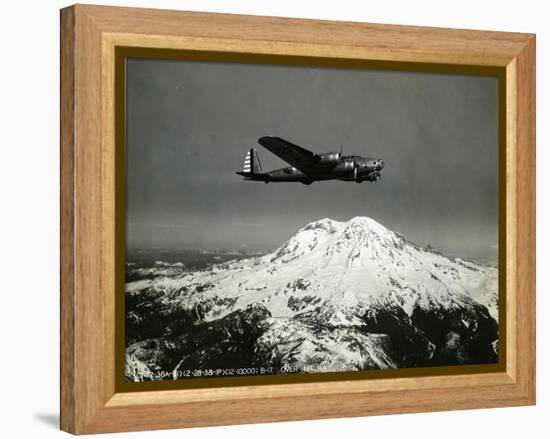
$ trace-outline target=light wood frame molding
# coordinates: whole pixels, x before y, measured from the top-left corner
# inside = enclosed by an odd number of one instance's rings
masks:
[[[326,418],[535,404],[535,35],[525,34],[281,18],[80,5],[61,10],[61,429],[75,434]],[[119,46],[248,53],[420,63],[440,63],[459,66],[487,66],[501,68],[506,79],[506,264],[506,371],[496,373],[339,381],[329,383],[302,383],[122,393],[115,391],[114,364],[115,341],[114,308],[114,172],[115,48]]]

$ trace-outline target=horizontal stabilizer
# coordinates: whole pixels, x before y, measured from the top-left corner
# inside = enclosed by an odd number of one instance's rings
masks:
[[[242,172],[236,172],[237,175],[243,176],[246,180],[263,181],[267,181],[269,178],[267,174],[262,173]]]

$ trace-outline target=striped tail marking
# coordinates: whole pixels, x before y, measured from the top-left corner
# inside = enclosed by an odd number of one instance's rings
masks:
[[[258,155],[255,149],[251,148],[247,153],[244,160],[243,167],[243,173],[250,173],[252,174],[261,173],[262,171],[261,165],[259,161]]]
[[[243,172],[247,173],[251,173],[252,166],[251,165],[252,151],[254,150],[250,149],[247,153],[244,160],[243,168]]]

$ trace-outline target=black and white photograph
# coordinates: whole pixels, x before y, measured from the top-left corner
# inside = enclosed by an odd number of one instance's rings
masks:
[[[1,319],[4,416],[0,425],[0,437],[54,439],[71,435],[110,439],[308,439],[451,439],[544,437],[550,414],[550,318],[550,275],[550,196],[550,110],[550,28],[544,2],[463,1],[446,8],[434,0],[375,2],[313,2],[289,0],[110,0],[87,3],[28,0],[3,3],[1,33],[3,37],[2,220],[3,315]]]
[[[125,114],[125,238],[124,345],[126,382],[159,381],[248,376],[271,376],[495,364],[499,362],[499,84],[497,76],[294,65],[129,58],[126,65]]]

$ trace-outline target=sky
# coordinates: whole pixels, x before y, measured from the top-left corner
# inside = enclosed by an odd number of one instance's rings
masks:
[[[371,70],[143,59],[127,60],[126,204],[128,248],[157,247],[171,249],[186,246],[213,248],[276,248],[309,222],[327,217],[342,221],[358,216],[369,216],[421,246],[430,245],[451,255],[496,252],[498,228],[498,80],[494,77]],[[381,183],[326,181],[311,184],[248,182],[237,176],[248,148],[257,147],[264,171],[287,165],[256,142],[258,138],[267,135],[276,135],[317,153],[336,151],[384,159]]]

